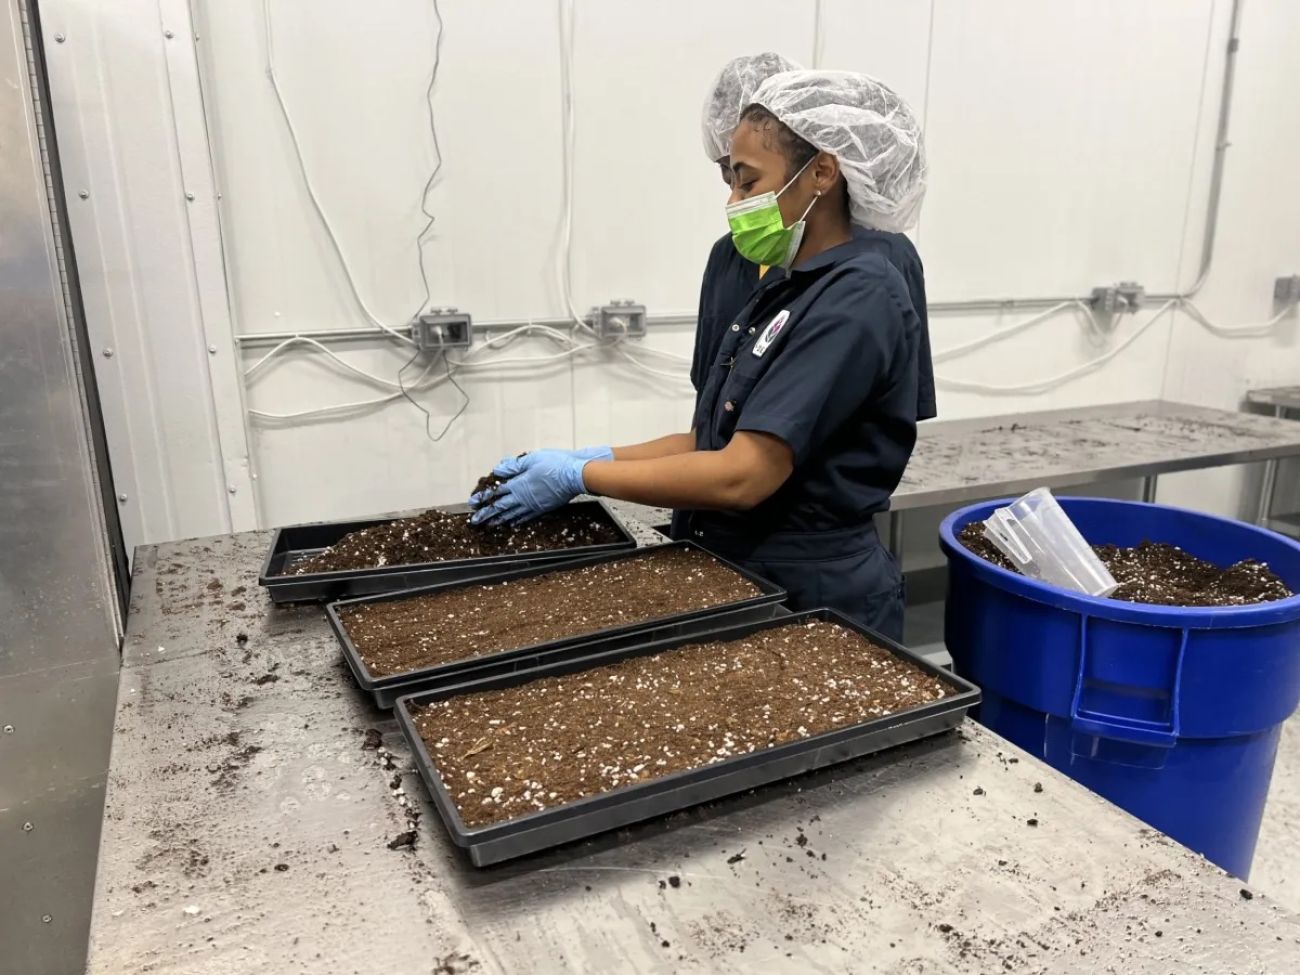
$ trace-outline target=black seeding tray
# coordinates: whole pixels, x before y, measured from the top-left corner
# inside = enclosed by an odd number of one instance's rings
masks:
[[[494,584],[638,557],[645,553],[675,549],[699,549],[693,542],[681,541],[554,565],[534,566],[478,577],[331,603],[326,606],[326,615],[357,683],[382,708],[392,708],[398,697],[443,686],[461,685],[471,680],[516,673],[547,663],[580,658],[617,647],[632,647],[644,642],[648,631],[663,631],[663,636],[689,636],[714,629],[719,616],[735,621],[772,619],[787,594],[781,588],[715,555],[710,557],[760,588],[759,596],[686,613],[663,617],[465,659],[405,673],[379,677],[372,675],[343,625],[339,611],[348,607],[407,599],[469,586]]]
[[[393,518],[307,524],[277,529],[258,580],[276,604],[319,601],[397,591],[438,582],[479,578],[510,567],[560,564],[608,552],[623,552],[634,548],[637,542],[623,521],[602,500],[574,501],[567,509],[606,518],[619,533],[619,541],[568,549],[513,553],[484,557],[296,575],[289,570],[303,560],[317,554],[353,532],[398,520]],[[469,513],[468,504],[441,506],[440,511]]]
[[[757,622],[752,621],[591,655],[535,669],[401,697],[394,708],[399,726],[410,746],[420,775],[453,842],[466,849],[473,865],[485,866],[598,834],[947,731],[960,724],[968,710],[980,702],[980,689],[834,611],[822,608]],[[943,682],[956,693],[939,701],[719,762],[603,793],[503,822],[472,829],[466,827],[415,724],[414,710],[424,704],[460,695],[517,686],[536,679],[584,671],[636,656],[654,655],[691,643],[737,640],[758,631],[810,620],[829,621],[853,630]]]

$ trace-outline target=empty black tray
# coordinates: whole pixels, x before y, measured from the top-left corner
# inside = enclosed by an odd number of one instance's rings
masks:
[[[402,600],[471,585],[487,585],[641,556],[645,553],[675,549],[699,549],[693,542],[684,541],[640,548],[637,552],[621,552],[553,565],[535,566],[395,592],[328,603],[326,615],[358,684],[383,708],[391,708],[398,697],[442,686],[457,685],[487,675],[485,667],[501,667],[495,674],[510,673],[537,665],[543,655],[552,663],[556,651],[565,651],[561,659],[572,659],[646,641],[646,631],[671,627],[674,636],[708,632],[715,626],[714,618],[725,615],[733,619],[769,619],[787,593],[775,585],[709,552],[709,556],[759,587],[760,596],[682,614],[656,618],[520,648],[514,648],[395,675],[377,677],[371,674],[343,625],[338,610],[352,606]]]
[[[952,729],[980,699],[979,688],[829,609],[801,612],[761,622],[722,627],[706,633],[620,649],[525,672],[402,697],[394,711],[434,805],[454,842],[467,850],[472,864],[484,866],[604,832]],[[764,629],[810,620],[834,621],[861,634],[954,689],[954,695],[923,706],[719,762],[593,796],[500,823],[472,829],[466,827],[414,723],[412,709],[429,702],[470,693],[521,685],[535,679],[587,670],[630,657],[659,653],[687,644],[738,639]]]
[[[569,549],[514,553],[492,556],[435,562],[295,575],[288,572],[292,566],[332,545],[349,533],[400,519],[383,518],[358,521],[318,523],[281,528],[276,531],[258,581],[276,603],[329,600],[402,590],[435,582],[479,578],[510,566],[555,565],[602,553],[628,551],[636,546],[636,541],[625,524],[602,500],[572,502],[569,508],[604,516],[619,533],[619,541]],[[469,505],[440,506],[446,512],[469,512]]]

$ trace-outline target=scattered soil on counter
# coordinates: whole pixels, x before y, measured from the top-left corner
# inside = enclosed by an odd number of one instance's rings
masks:
[[[1248,558],[1225,569],[1168,544],[1145,541],[1134,547],[1120,547],[1108,544],[1094,545],[1094,550],[1119,584],[1109,598],[1136,603],[1192,607],[1249,605],[1284,599],[1294,595],[1284,582],[1263,563]],[[977,522],[966,526],[958,535],[959,541],[976,555],[1003,568],[1017,571],[996,546],[984,536],[981,524]]]
[[[291,571],[293,575],[435,562],[612,544],[624,538],[609,516],[597,506],[587,504],[579,509],[562,508],[523,525],[471,527],[468,513],[451,513],[432,509],[414,517],[396,520],[348,534],[329,548],[297,564]]]
[[[758,587],[702,551],[687,549],[654,550],[579,569],[562,569],[523,579],[454,589],[410,598],[361,605],[340,611],[340,620],[372,675],[387,676],[626,625],[740,601],[760,595]]]
[[[414,709],[414,721],[466,825],[476,827],[503,821],[585,797],[702,766],[930,703],[952,693],[944,683],[834,622],[812,621],[771,628],[728,643],[700,643],[562,676],[538,679],[514,687],[457,696]]]

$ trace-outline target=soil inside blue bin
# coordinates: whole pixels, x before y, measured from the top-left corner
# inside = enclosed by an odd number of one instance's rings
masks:
[[[1137,546],[1121,547],[1110,544],[1094,544],[1093,549],[1119,584],[1110,598],[1129,602],[1158,605],[1194,607],[1252,605],[1288,598],[1294,594],[1284,582],[1264,564],[1254,559],[1243,560],[1225,568],[1190,554],[1175,546],[1160,542],[1144,541]],[[958,535],[958,539],[967,549],[987,561],[1012,571],[1018,571],[995,545],[985,536],[981,522],[971,522]]]

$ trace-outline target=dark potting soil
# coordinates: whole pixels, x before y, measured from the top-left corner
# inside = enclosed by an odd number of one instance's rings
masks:
[[[494,527],[473,527],[467,513],[449,513],[433,509],[413,517],[397,520],[348,534],[328,549],[299,563],[292,571],[297,574],[360,569],[393,565],[403,565],[573,548],[615,543],[623,536],[604,512],[576,511],[562,508],[523,525]]]
[[[372,675],[387,676],[630,624],[740,601],[760,595],[758,587],[699,549],[670,549],[643,553],[582,568],[555,571],[519,580],[465,587],[404,599],[367,604],[341,610],[340,619]]]
[[[478,480],[472,493],[474,495],[482,495],[483,499],[478,507],[491,502],[496,489],[506,482],[506,478],[499,477],[493,473],[489,473]]]
[[[534,680],[518,686],[454,697],[415,709],[415,723],[465,823],[472,827],[496,823],[607,791],[718,762],[933,702],[950,694],[946,684],[832,621],[810,621],[765,630],[736,641],[693,644],[572,674]]]
[[[1193,556],[1173,545],[1145,541],[1134,547],[1120,547],[1108,544],[1094,545],[1094,550],[1119,584],[1109,598],[1137,603],[1189,607],[1251,605],[1287,598],[1294,595],[1284,582],[1264,564],[1252,559],[1244,560],[1226,568]],[[957,536],[965,547],[985,560],[1016,572],[1014,567],[994,544],[984,536],[982,525],[977,522],[967,525]]]

